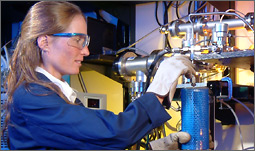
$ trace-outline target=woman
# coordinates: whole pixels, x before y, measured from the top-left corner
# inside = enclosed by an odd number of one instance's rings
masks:
[[[64,75],[78,74],[81,63],[84,57],[89,55],[88,45],[90,40],[87,34],[87,27],[85,19],[79,7],[67,2],[42,1],[37,3],[31,7],[23,22],[19,39],[11,61],[10,72],[7,79],[8,87],[8,94],[6,124],[8,128],[10,149],[114,149],[124,149],[135,143],[154,128],[159,126],[171,118],[162,105],[164,96],[152,92],[146,94],[130,104],[125,111],[116,115],[109,111],[103,110],[92,110],[79,105],[79,101],[72,89],[61,77]],[[188,72],[195,72],[188,61],[188,65],[184,65],[185,69],[179,69],[183,75]]]

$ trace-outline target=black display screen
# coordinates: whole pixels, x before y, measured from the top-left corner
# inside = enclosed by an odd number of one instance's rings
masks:
[[[88,103],[88,107],[93,108],[100,108],[100,99],[96,99],[88,98],[88,102],[86,103]]]

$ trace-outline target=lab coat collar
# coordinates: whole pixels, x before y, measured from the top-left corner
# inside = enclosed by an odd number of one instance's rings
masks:
[[[52,75],[44,69],[40,67],[36,67],[35,71],[36,71],[45,75],[48,79],[59,87],[63,93],[68,99],[70,102],[74,103],[77,97],[77,95],[74,91],[65,80],[64,82],[58,79]]]

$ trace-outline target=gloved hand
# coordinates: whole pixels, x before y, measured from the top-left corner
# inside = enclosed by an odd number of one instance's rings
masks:
[[[149,86],[147,90],[147,92],[152,92],[162,97],[166,97],[168,94],[168,100],[170,104],[172,100],[175,92],[178,79],[181,75],[185,75],[187,78],[191,78],[193,73],[194,76],[195,74],[194,66],[191,62],[187,56],[173,56],[162,61],[156,73],[152,82]]]
[[[214,149],[214,141],[213,143],[211,132],[209,128],[209,149]]]
[[[173,133],[163,138],[153,141],[152,141],[149,143],[152,150],[175,150],[179,149],[179,143],[184,144],[182,143],[187,143],[191,138],[191,136],[186,132],[176,132],[178,133]]]
[[[155,150],[175,150],[180,149],[179,146],[181,144],[183,144],[189,142],[191,138],[190,134],[186,132],[176,132],[178,133],[173,133],[163,138],[153,141],[150,142],[150,149]],[[211,133],[210,132],[209,139],[209,149],[214,149],[214,143],[212,139]]]

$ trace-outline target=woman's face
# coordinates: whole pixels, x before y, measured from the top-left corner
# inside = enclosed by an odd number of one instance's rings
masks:
[[[84,56],[88,56],[89,54],[88,45],[83,48],[78,48],[71,45],[70,44],[70,38],[75,38],[73,37],[62,37],[48,36],[47,41],[48,39],[48,44],[49,48],[47,56],[47,60],[45,60],[43,65],[44,69],[45,69],[54,76],[59,79],[64,75],[78,74],[79,72],[79,68],[81,67]],[[87,34],[87,26],[84,17],[80,15],[78,15],[74,17],[74,18],[70,24],[70,26],[62,33],[78,33]]]

